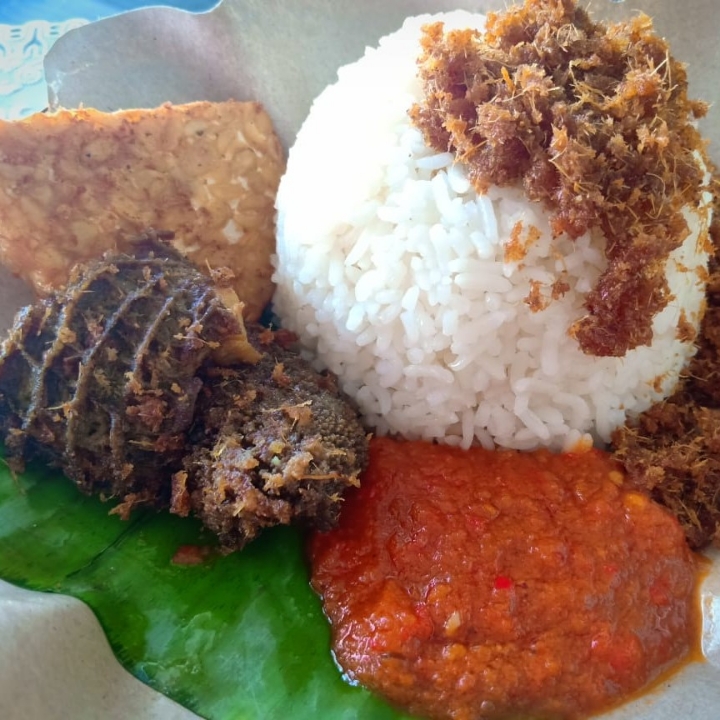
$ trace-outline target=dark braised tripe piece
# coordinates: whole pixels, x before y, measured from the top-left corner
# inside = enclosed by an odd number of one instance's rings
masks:
[[[123,514],[138,502],[167,503],[168,493],[161,480],[167,468],[178,468],[185,453],[185,435],[190,426],[201,381],[195,376],[200,366],[225,340],[244,335],[243,323],[220,301],[210,283],[176,251],[164,245],[155,233],[147,233],[134,243],[134,256],[115,254],[74,270],[66,288],[20,312],[0,354],[0,430],[13,466],[20,469],[24,459],[36,456],[62,469],[83,491],[121,499]]]
[[[667,506],[681,523],[691,547],[699,549],[710,544],[720,546],[720,264],[716,258],[711,264],[707,295],[708,305],[697,342],[698,352],[689,365],[673,395],[640,415],[638,419],[615,432],[612,438],[614,454],[625,465],[630,482],[651,494],[654,499]],[[714,184],[716,202],[711,236],[716,248],[720,247],[720,186],[716,180]]]
[[[345,488],[356,484],[366,461],[367,440],[356,411],[338,390],[333,377],[316,373],[304,360],[281,344],[289,335],[245,324],[229,271],[215,270],[212,282],[163,240],[157,233],[148,233],[133,244],[135,255],[114,254],[75,269],[67,288],[21,311],[0,352],[0,433],[11,467],[21,471],[24,461],[37,457],[61,469],[82,491],[121,501],[112,511],[126,517],[138,503],[169,509],[181,515],[196,513],[229,550],[238,549],[265,527],[296,521],[324,529],[335,523]]]
[[[529,199],[542,202],[550,209],[553,232],[578,237],[590,228],[599,228],[607,238],[608,267],[586,299],[587,314],[570,329],[584,352],[598,356],[623,356],[627,350],[652,342],[652,317],[672,299],[663,270],[668,254],[685,240],[689,231],[682,208],[698,208],[704,176],[702,140],[691,122],[706,112],[706,104],[688,100],[685,67],[672,58],[666,42],[653,33],[651,20],[642,13],[626,23],[608,25],[593,22],[574,0],[526,0],[524,5],[488,15],[485,34],[470,30],[444,32],[442,22],[425,27],[419,69],[426,99],[411,109],[411,116],[430,146],[440,151],[452,150],[466,166],[475,188],[482,193],[491,185],[506,185],[521,182]]]

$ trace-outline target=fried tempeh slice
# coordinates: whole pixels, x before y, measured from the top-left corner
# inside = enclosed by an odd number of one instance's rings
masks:
[[[92,109],[62,110],[0,125],[0,262],[32,284],[41,296],[66,283],[73,265],[99,257],[106,250],[128,251],[127,240],[149,228],[175,231],[175,246],[204,272],[216,267],[229,267],[235,275],[234,287],[250,320],[258,318],[272,293],[270,254],[274,251],[274,198],[284,166],[283,152],[268,115],[259,103],[230,101],[220,103],[200,102],[183,105],[166,104],[154,109],[105,113]]]

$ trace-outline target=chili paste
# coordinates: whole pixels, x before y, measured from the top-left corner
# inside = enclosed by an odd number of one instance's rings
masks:
[[[332,626],[334,654],[349,679],[382,694],[399,707],[429,718],[578,718],[615,706],[697,650],[700,617],[696,589],[698,565],[675,518],[645,495],[625,487],[622,467],[605,452],[594,449],[573,453],[464,450],[422,442],[403,442],[380,438],[371,440],[370,464],[360,488],[348,497],[337,529],[311,538],[312,585],[321,596]]]

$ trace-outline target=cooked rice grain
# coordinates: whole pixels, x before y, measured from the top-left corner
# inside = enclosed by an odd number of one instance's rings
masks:
[[[278,196],[278,233],[275,308],[284,325],[298,333],[308,351],[340,377],[342,388],[357,400],[368,422],[379,434],[399,433],[409,438],[436,439],[466,447],[474,442],[523,449],[546,446],[556,449],[572,446],[587,434],[606,442],[614,428],[670,392],[695,346],[677,330],[685,319],[697,328],[703,311],[709,205],[686,213],[693,232],[667,262],[667,277],[675,300],[655,317],[653,346],[636,348],[621,358],[587,356],[568,334],[568,328],[583,315],[583,298],[605,266],[604,239],[596,234],[552,239],[544,207],[528,202],[519,188],[494,188],[478,197],[453,155],[429,151],[406,113],[421,94],[415,66],[421,24],[441,18],[448,27],[482,27],[483,17],[458,11],[443,16],[413,18],[355,63],[339,69],[337,83],[327,88],[316,100],[292,150]]]

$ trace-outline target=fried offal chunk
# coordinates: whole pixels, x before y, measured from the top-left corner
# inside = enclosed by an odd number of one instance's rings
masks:
[[[192,437],[196,449],[186,458],[184,470],[174,475],[172,511],[180,515],[195,514],[218,535],[223,546],[229,550],[241,548],[264,528],[279,524],[298,523],[326,530],[335,524],[341,505],[342,494],[347,487],[358,485],[358,477],[367,461],[367,438],[354,408],[339,394],[333,376],[316,373],[302,358],[286,346],[290,333],[251,327],[248,331],[249,339],[264,355],[256,365],[206,369],[203,389],[198,400],[198,418]]]
[[[215,348],[244,337],[242,321],[222,303],[209,281],[152,232],[134,243],[135,256],[114,255],[75,270],[66,289],[20,312],[0,354],[0,434],[13,467],[21,470],[24,460],[36,457],[62,469],[83,491],[121,499],[118,512],[125,515],[138,501],[166,505],[169,499],[169,474],[180,467],[186,448],[186,435],[194,417],[196,398],[203,382],[197,376],[198,369]]]

